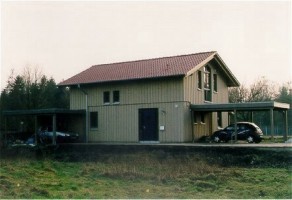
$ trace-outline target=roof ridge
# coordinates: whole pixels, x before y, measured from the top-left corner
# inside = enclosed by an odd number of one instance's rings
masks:
[[[99,66],[119,64],[130,63],[145,61],[157,60],[159,59],[174,58],[187,56],[196,55],[210,53],[217,53],[217,51],[209,51],[205,52],[202,52],[189,54],[185,54],[173,56],[168,56],[153,58],[146,59],[142,59],[130,61],[115,62],[111,63],[107,63],[101,64],[93,65],[89,68],[93,67],[97,67]]]

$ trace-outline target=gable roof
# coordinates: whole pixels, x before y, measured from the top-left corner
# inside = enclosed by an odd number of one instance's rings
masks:
[[[206,52],[187,55],[176,56],[133,61],[117,63],[96,65],[91,67],[80,73],[60,83],[59,82],[59,86],[67,86],[81,84],[87,84],[108,82],[117,81],[144,79],[158,78],[178,76],[186,76],[191,74],[214,58],[216,57],[220,61],[222,61],[217,52],[213,51],[211,52]],[[221,62],[220,66],[224,68],[223,70],[227,75],[230,80],[226,82],[231,86],[238,86],[239,84],[237,80],[224,63],[225,62]]]

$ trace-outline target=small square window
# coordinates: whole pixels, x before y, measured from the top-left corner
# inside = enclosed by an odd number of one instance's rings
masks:
[[[98,128],[98,112],[90,112],[90,128],[94,128],[92,129],[97,128]]]
[[[104,104],[109,104],[110,102],[110,92],[109,91],[105,91],[103,94],[103,100]]]
[[[119,103],[120,101],[120,95],[119,91],[113,91],[113,103]]]

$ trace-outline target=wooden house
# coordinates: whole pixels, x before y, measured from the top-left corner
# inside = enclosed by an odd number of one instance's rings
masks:
[[[84,135],[85,141],[90,142],[159,142],[163,143],[176,142],[190,142],[196,140],[205,135],[209,135],[215,130],[228,124],[228,114],[223,112],[196,112],[196,110],[191,109],[191,105],[201,104],[224,103],[228,103],[228,87],[240,86],[238,81],[220,57],[217,52],[205,52],[193,54],[118,63],[109,64],[95,65],[80,73],[60,83],[59,86],[70,87],[70,110],[76,110],[85,109],[87,114]]]

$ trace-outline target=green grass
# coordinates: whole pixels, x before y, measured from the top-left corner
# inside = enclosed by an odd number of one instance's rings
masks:
[[[242,159],[237,159],[240,163],[235,164],[236,157],[232,158],[230,163],[227,163],[230,156],[219,158],[217,154],[211,155],[209,153],[195,152],[185,154],[181,153],[167,153],[159,151],[140,151],[138,152],[114,153],[105,153],[99,154],[93,159],[81,159],[73,162],[68,154],[64,154],[62,158],[57,159],[51,156],[38,160],[33,157],[28,156],[23,158],[17,155],[15,158],[1,157],[0,180],[0,198],[31,198],[35,199],[44,198],[75,198],[79,199],[100,198],[210,198],[214,199],[239,198],[259,199],[270,198],[292,199],[291,182],[292,178],[291,169],[288,164],[254,164],[262,160],[261,155],[255,156],[251,155],[247,158],[254,157],[246,162],[246,158]]]

